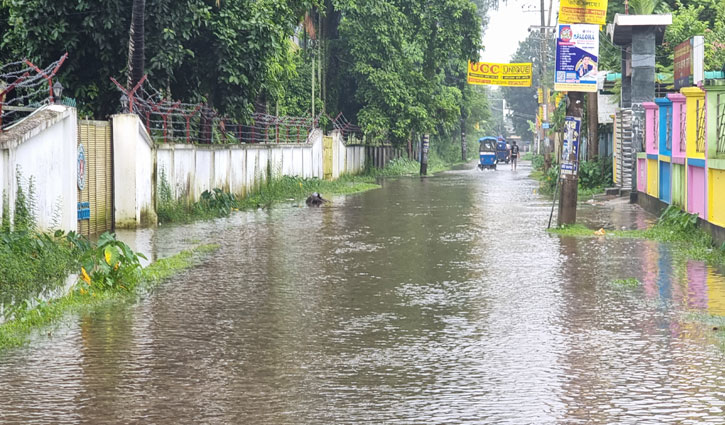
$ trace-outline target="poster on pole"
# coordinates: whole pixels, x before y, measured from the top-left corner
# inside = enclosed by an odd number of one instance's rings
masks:
[[[578,172],[578,153],[581,124],[581,118],[567,116],[565,118],[563,140],[561,158],[561,173],[562,177],[566,175],[576,176]]]
[[[602,25],[606,25],[606,16],[608,4],[608,0],[560,0],[560,4],[558,20],[561,23],[580,23]]]
[[[558,29],[556,52],[555,91],[597,92],[598,53],[599,47],[599,29],[598,25],[582,24],[559,24]]]
[[[516,87],[530,87],[532,82],[532,63],[512,63],[508,64],[479,62],[468,62],[468,73],[467,80],[469,84],[484,85],[492,85]]]

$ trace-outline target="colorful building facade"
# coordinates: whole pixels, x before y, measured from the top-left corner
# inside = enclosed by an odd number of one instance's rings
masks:
[[[706,220],[715,225],[725,228],[725,80],[709,80],[702,88],[688,87],[681,89],[680,93],[671,93],[664,97],[642,104],[645,111],[644,140],[644,152],[637,154],[637,190],[668,204],[675,205]]]

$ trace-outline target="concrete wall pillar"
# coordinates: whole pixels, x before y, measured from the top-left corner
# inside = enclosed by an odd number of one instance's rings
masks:
[[[640,104],[644,102],[650,102],[654,100],[655,96],[655,35],[654,30],[650,27],[632,27],[632,57],[631,100],[632,104]]]
[[[136,114],[119,114],[112,116],[114,164],[114,188],[115,224],[117,228],[133,228],[157,224],[157,220],[154,197],[155,153],[152,140]]]

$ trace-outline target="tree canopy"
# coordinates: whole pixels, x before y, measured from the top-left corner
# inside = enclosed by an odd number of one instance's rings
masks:
[[[250,111],[257,97],[263,92],[279,94],[279,77],[288,66],[289,39],[305,10],[313,6],[312,0],[293,0],[282,2],[271,0],[225,0],[218,3],[214,0],[146,0],[145,41],[146,68],[150,81],[173,97],[190,101],[206,100],[227,115],[242,116]],[[128,40],[132,0],[82,0],[63,2],[52,0],[3,0],[0,10],[0,17],[6,15],[7,25],[0,26],[2,62],[25,58],[42,63],[50,63],[68,51],[70,56],[62,69],[59,77],[70,95],[78,99],[84,113],[102,116],[117,111],[119,94],[108,78],[124,78],[127,64]]]
[[[447,131],[459,125],[461,117],[483,118],[484,113],[476,110],[487,95],[468,86],[465,81],[467,60],[477,60],[487,9],[497,7],[498,0],[248,0],[145,0],[144,35],[145,69],[151,83],[167,97],[188,102],[205,101],[225,115],[238,119],[247,116],[259,102],[285,113],[302,115],[310,110],[312,77],[319,81],[314,96],[331,113],[342,111],[369,133],[400,144],[414,133]],[[39,64],[50,63],[66,52],[70,54],[58,77],[69,96],[76,98],[83,114],[100,118],[118,111],[120,94],[108,78],[114,77],[125,84],[128,67],[129,39],[133,0],[0,0],[0,63],[26,58]]]

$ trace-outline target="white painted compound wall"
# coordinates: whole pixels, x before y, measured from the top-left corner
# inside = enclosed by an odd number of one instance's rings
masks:
[[[0,191],[8,198],[11,218],[14,214],[13,210],[17,193],[16,174],[20,172],[22,189],[27,193],[31,176],[34,182],[35,208],[32,212],[39,230],[51,230],[60,229],[68,231],[77,230],[77,116],[75,108],[58,105],[48,105],[36,111],[28,117],[0,133]]]
[[[131,115],[115,115],[113,119],[115,160],[116,219],[118,227],[127,227],[145,225],[138,218],[143,208],[154,203],[152,198],[157,192],[163,178],[169,184],[173,198],[197,201],[205,190],[220,188],[241,197],[258,188],[270,177],[293,176],[307,178],[323,178],[323,135],[320,129],[313,130],[304,144],[256,144],[222,145],[162,144],[153,146],[138,117]],[[365,165],[364,148],[360,146],[346,147],[338,133],[333,144],[333,173],[335,178],[344,173],[356,173],[362,171]],[[155,168],[149,168],[149,164],[155,164]]]
[[[156,223],[156,218],[154,196],[154,169],[155,153],[153,141],[137,116],[132,114],[120,114],[112,116],[114,159],[114,193],[115,223],[118,228],[133,228]]]
[[[287,144],[281,145],[269,144],[217,145],[160,144],[156,148],[157,184],[161,183],[162,175],[170,186],[175,198],[185,198],[193,201],[198,200],[203,192],[215,188],[220,188],[242,197],[259,187],[269,177],[294,176],[306,178],[322,177],[322,140],[320,130],[315,130],[310,136],[306,144]]]

